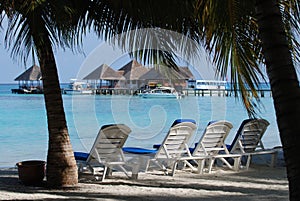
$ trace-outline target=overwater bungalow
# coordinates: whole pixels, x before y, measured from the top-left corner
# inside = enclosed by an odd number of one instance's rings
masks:
[[[144,85],[144,81],[139,78],[150,70],[144,66],[136,61],[137,60],[133,60],[131,61],[119,69],[118,72],[119,72],[124,76],[126,80],[125,85],[126,88],[133,89],[137,89]]]
[[[140,80],[143,80],[144,83],[151,88],[154,88],[158,86],[171,86],[176,88],[176,90],[181,90],[187,86],[187,80],[192,79],[194,78],[193,74],[192,74],[188,68],[189,67],[178,67],[178,71],[175,70],[170,68],[164,67],[163,69],[160,65],[158,68],[152,68],[146,73],[140,77]]]
[[[15,81],[18,81],[19,87],[18,89],[12,89],[12,93],[25,94],[41,94],[43,93],[42,76],[40,68],[36,65],[33,65],[28,69],[16,78],[15,77]]]
[[[178,67],[178,71],[167,67],[160,66],[148,68],[139,63],[135,60],[132,60],[117,70],[117,71],[112,68],[106,64],[102,64],[93,71],[81,79],[87,81],[93,90],[93,93],[100,94],[119,94],[121,90],[123,94],[134,94],[147,88],[153,88],[161,86],[168,86],[176,88],[176,90],[181,91],[187,87],[187,80],[195,78],[188,67]]]
[[[119,73],[106,64],[103,64],[101,65],[89,74],[83,78],[83,80],[87,80],[92,85],[94,89],[111,88],[120,88],[124,87],[125,78]]]

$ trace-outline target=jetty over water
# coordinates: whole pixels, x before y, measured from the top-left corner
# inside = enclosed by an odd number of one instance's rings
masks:
[[[218,89],[201,90],[188,89],[184,89],[183,92],[184,94],[188,96],[188,95],[201,96],[218,96],[227,97],[236,96],[236,94],[233,90],[229,89],[222,90]],[[269,89],[258,89],[260,90],[256,90],[259,96],[261,97],[272,96],[271,90]],[[250,90],[248,92],[250,97],[251,95],[252,97],[251,93],[252,94]]]
[[[18,81],[19,85],[19,88],[17,89],[11,89],[12,93],[25,94],[42,94],[43,92],[42,81],[42,77],[40,67],[39,67],[36,65],[31,66],[31,67],[21,74],[16,78],[15,77],[15,81]]]
[[[84,77],[79,82],[77,79],[71,79],[68,88],[62,88],[62,94],[77,94],[114,95],[136,95],[146,90],[150,90],[159,87],[172,87],[176,89],[176,91],[182,95],[189,96],[234,96],[237,94],[232,90],[232,86],[229,82],[222,80],[197,80],[187,66],[181,66],[176,70],[166,66],[159,65],[146,67],[134,60],[133,60],[116,70],[106,64],[102,64]],[[42,76],[39,66],[33,65],[14,80],[19,82],[19,89],[11,89],[12,93],[29,94],[38,94],[43,93]],[[270,87],[262,84],[262,88],[257,89],[259,96],[263,97],[271,95]],[[253,95],[249,89],[249,96]]]
[[[228,89],[222,90],[215,89],[205,90],[198,90],[192,89],[186,88],[188,89],[183,89],[179,91],[182,94],[186,96],[210,96],[229,97],[234,97],[235,95],[234,91]],[[100,89],[92,89],[92,94],[97,95],[136,95],[140,93],[144,90],[137,90],[125,88],[102,88]],[[262,90],[257,90],[259,96],[263,98],[264,97],[272,97],[272,94],[270,89],[260,89]],[[252,96],[250,90],[249,92],[249,96]]]

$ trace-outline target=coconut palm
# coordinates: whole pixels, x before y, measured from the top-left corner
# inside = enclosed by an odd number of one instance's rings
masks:
[[[227,67],[230,66],[231,79],[235,84],[233,89],[237,92],[238,86],[241,92],[241,96],[250,115],[255,115],[255,100],[260,101],[255,90],[259,82],[259,77],[263,75],[260,67],[261,61],[266,64],[268,75],[271,85],[278,125],[283,146],[289,179],[291,200],[298,200],[299,164],[296,160],[299,125],[297,115],[299,111],[299,85],[293,62],[299,56],[298,45],[293,33],[299,33],[299,4],[297,0],[287,1],[258,0],[240,1],[206,1],[202,0],[188,1],[124,1],[120,2],[99,0],[87,1],[83,3],[79,1],[59,1],[60,7],[55,0],[50,2],[40,0],[26,4],[22,1],[9,5],[2,4],[8,13],[12,12],[11,29],[8,29],[8,41],[19,38],[12,50],[17,54],[21,52],[20,44],[26,47],[34,46],[38,56],[43,73],[49,133],[48,172],[48,181],[53,184],[67,184],[55,180],[54,175],[61,177],[62,173],[67,173],[69,178],[75,178],[73,155],[71,149],[60,95],[55,62],[52,50],[52,45],[61,41],[68,41],[87,29],[93,29],[105,39],[122,32],[139,28],[155,28],[159,27],[177,31],[186,35],[200,44],[202,40],[210,54],[211,53],[221,77],[227,74]],[[150,54],[133,54],[133,56],[139,56],[143,59],[159,55],[157,62],[161,60],[169,61],[172,66],[174,56],[171,52],[157,51],[150,45],[151,49],[146,51]],[[155,41],[159,46],[163,45],[177,48],[171,43],[177,41],[171,39],[161,43]],[[245,83],[249,86],[253,94],[254,100],[249,98],[246,92]],[[119,42],[122,47],[129,44],[130,50],[135,50],[135,45],[129,40],[127,44]],[[157,34],[154,38],[167,39]],[[145,38],[140,37],[136,41],[143,42]],[[191,5],[196,7],[196,12],[192,12]],[[60,45],[74,45],[74,43],[64,43]],[[70,19],[74,21],[71,27],[69,23]],[[80,25],[77,30],[73,24]],[[54,160],[60,161],[55,164]],[[68,184],[77,182],[73,181]]]
[[[300,128],[300,120],[299,116],[300,108],[300,92],[299,83],[294,65],[297,63],[297,56],[294,60],[292,56],[296,52],[292,50],[288,35],[286,35],[285,26],[280,9],[276,3],[276,1],[261,1],[257,1],[257,16],[259,31],[259,37],[262,41],[263,53],[266,65],[267,71],[271,86],[278,125],[286,163],[290,194],[290,200],[300,200],[300,162],[297,160],[299,151],[297,143],[300,139],[299,135],[297,133]],[[292,31],[299,32],[300,31],[299,26],[300,19],[299,12],[299,1],[292,1],[284,3],[291,3],[295,11],[294,16],[286,16],[292,20],[296,20],[292,27]],[[296,44],[296,50],[299,51],[299,44]]]
[[[59,46],[61,47],[72,46],[76,44],[76,39],[74,28],[72,28],[73,22],[71,16],[75,13],[69,8],[73,6],[72,1],[16,1],[1,1],[0,6],[1,11],[5,13],[1,17],[1,23],[3,18],[7,17],[8,23],[5,39],[6,45],[11,51],[12,56],[18,59],[20,58],[25,60],[33,49],[37,55],[41,69],[43,80],[44,97],[47,114],[48,129],[49,135],[47,162],[47,184],[51,187],[58,187],[75,185],[78,183],[77,168],[68,132],[63,105],[53,48]]]
[[[78,183],[77,169],[70,140],[65,116],[54,54],[53,50],[58,47],[62,48],[69,47],[75,50],[81,50],[80,45],[82,38],[86,31],[92,29],[105,39],[109,39],[111,35],[130,29],[130,26],[125,26],[126,22],[126,16],[122,22],[123,15],[121,10],[117,7],[113,10],[106,1],[88,1],[80,0],[74,1],[64,0],[55,1],[39,0],[35,1],[13,0],[5,0],[0,2],[0,9],[3,13],[0,19],[1,25],[4,18],[7,18],[8,22],[5,40],[7,48],[11,50],[12,57],[18,60],[26,61],[29,55],[33,50],[37,55],[43,78],[43,87],[46,110],[49,136],[47,160],[47,184],[51,187],[61,187],[75,185]],[[164,53],[161,58],[168,57],[171,62],[172,58],[168,53]]]
[[[260,102],[256,91],[259,87],[259,81],[264,78],[262,66],[266,67],[267,74],[271,87],[279,130],[284,153],[290,190],[290,200],[300,200],[299,190],[300,186],[300,164],[297,159],[298,155],[298,149],[300,122],[299,114],[300,106],[300,92],[298,79],[294,65],[299,61],[299,45],[297,41],[300,31],[299,24],[300,20],[299,9],[299,1],[272,0],[226,1],[195,0],[181,3],[179,7],[179,12],[170,8],[171,13],[160,12],[159,7],[154,1],[143,1],[143,5],[139,5],[138,1],[128,1],[122,5],[110,3],[111,9],[118,8],[132,20],[128,24],[134,27],[160,27],[177,31],[187,35],[198,42],[202,41],[217,67],[217,72],[219,76],[223,77],[230,73],[233,86],[235,92],[239,91],[245,106],[250,116],[256,116],[257,107]],[[195,12],[188,14],[185,3],[195,5]],[[248,96],[248,86],[253,96]],[[181,14],[179,18],[185,20],[178,20],[177,12]],[[163,44],[175,48],[177,45]],[[143,59],[143,54],[135,54]],[[165,4],[172,5],[172,1]],[[165,41],[165,36],[160,39]],[[156,34],[155,39],[160,37]],[[149,57],[153,56],[150,51]],[[176,39],[171,41],[176,43]],[[195,21],[190,19],[194,17]],[[149,47],[153,47],[150,43]]]
[[[243,83],[247,83],[253,90],[258,81],[255,71],[261,74],[260,65],[262,61],[265,65],[272,92],[278,125],[286,163],[290,190],[290,200],[299,200],[300,176],[300,164],[297,159],[298,155],[298,148],[299,136],[297,133],[300,128],[300,121],[299,114],[300,108],[300,92],[298,79],[294,65],[296,64],[299,58],[299,46],[296,35],[300,33],[299,24],[300,20],[299,11],[299,1],[281,1],[267,0],[245,1],[205,1],[199,0],[197,5],[199,18],[204,26],[204,35],[206,47],[212,54],[219,71],[226,75],[228,65],[231,67],[231,79],[243,89]],[[246,106],[252,105],[248,100],[247,96],[243,95]],[[250,113],[254,110],[250,106]],[[254,97],[257,97],[254,89]]]

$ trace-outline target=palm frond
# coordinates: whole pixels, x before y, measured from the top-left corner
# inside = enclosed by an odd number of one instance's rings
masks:
[[[15,15],[8,19],[8,26],[7,31],[5,37],[5,47],[11,50],[11,56],[16,59],[16,60],[21,59],[21,61],[25,63],[27,60],[30,50],[33,46],[32,38],[31,37],[30,30],[27,24],[26,23],[26,19],[25,19],[20,15]]]
[[[259,88],[260,77],[264,78],[260,63],[262,62],[262,52],[261,43],[258,39],[258,30],[254,15],[254,1],[203,1],[199,0],[196,7],[197,9],[197,15],[199,20],[203,26],[202,38],[205,42],[205,47],[210,54],[213,62],[216,66],[216,76],[223,80],[230,72],[232,86],[236,96],[240,95],[247,110],[249,115],[251,116],[255,115],[255,110],[259,105],[259,98],[256,90]],[[251,96],[248,95],[250,91]]]
[[[44,0],[34,1],[6,1],[0,5],[3,6],[2,11],[5,11],[5,15],[8,19],[8,28],[5,35],[6,47],[11,51],[11,55],[14,59],[26,62],[30,51],[36,44],[33,43],[32,38],[33,34],[39,35],[41,30],[44,28],[48,31],[42,34],[47,34],[47,37],[51,40],[53,48],[63,48],[67,47],[77,51],[81,51],[81,48],[83,32],[77,28],[80,21],[85,15],[87,8],[83,1],[73,1],[69,0],[61,1],[57,0],[49,1]]]
[[[299,64],[300,60],[300,45],[299,41],[300,33],[300,5],[299,1],[295,0],[288,1],[284,0],[280,1],[279,2],[279,3],[282,13],[283,20],[286,32],[287,37],[290,45],[289,47],[291,51],[292,57],[293,55],[293,60]]]
[[[171,67],[176,68],[175,62],[176,52],[180,51],[184,53],[184,56],[188,58],[198,52],[199,44],[195,45],[187,45],[188,41],[198,38],[194,35],[198,32],[190,29],[197,29],[198,27],[193,17],[193,5],[190,1],[174,0],[161,1],[155,0],[137,1],[133,0],[123,1],[109,1],[97,0],[92,2],[87,18],[87,24],[91,25],[101,38],[111,43],[120,47],[126,52],[131,52],[131,57],[136,57],[144,63],[149,63],[157,64],[164,63]],[[180,37],[170,31],[171,30],[180,34]],[[104,12],[99,12],[100,9]]]

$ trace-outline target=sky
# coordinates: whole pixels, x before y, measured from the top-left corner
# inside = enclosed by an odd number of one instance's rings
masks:
[[[99,66],[105,63],[115,69],[119,69],[131,60],[126,52],[122,52],[121,50],[102,41],[94,34],[88,34],[83,41],[83,49],[84,53],[74,53],[69,49],[65,49],[65,51],[59,49],[55,51],[55,55],[60,83],[67,83],[73,78],[81,79]],[[29,57],[27,64],[17,62],[12,59],[9,52],[4,46],[4,42],[0,40],[0,56],[1,66],[0,83],[3,84],[18,83],[13,80],[27,69],[33,65],[32,59]],[[214,78],[211,64],[206,60],[206,56],[204,54],[200,65],[198,60],[196,65],[191,65],[190,62],[184,61],[179,62],[178,66],[188,66],[196,78],[197,79],[212,79]],[[0,32],[0,37],[3,41],[3,32]]]
[[[60,82],[67,83],[71,78],[75,78],[81,65],[84,61],[87,55],[95,48],[103,42],[95,36],[91,34],[84,39],[83,50],[84,48],[84,54],[78,53],[74,53],[69,49],[64,50],[58,49],[55,53],[56,60],[59,76]],[[22,63],[15,61],[10,57],[10,53],[5,48],[2,41],[0,44],[0,60],[1,66],[0,83],[18,83],[14,79],[19,75],[25,71],[25,67],[28,68],[33,65],[31,58],[28,59],[27,66]],[[2,34],[0,34],[2,39]]]

